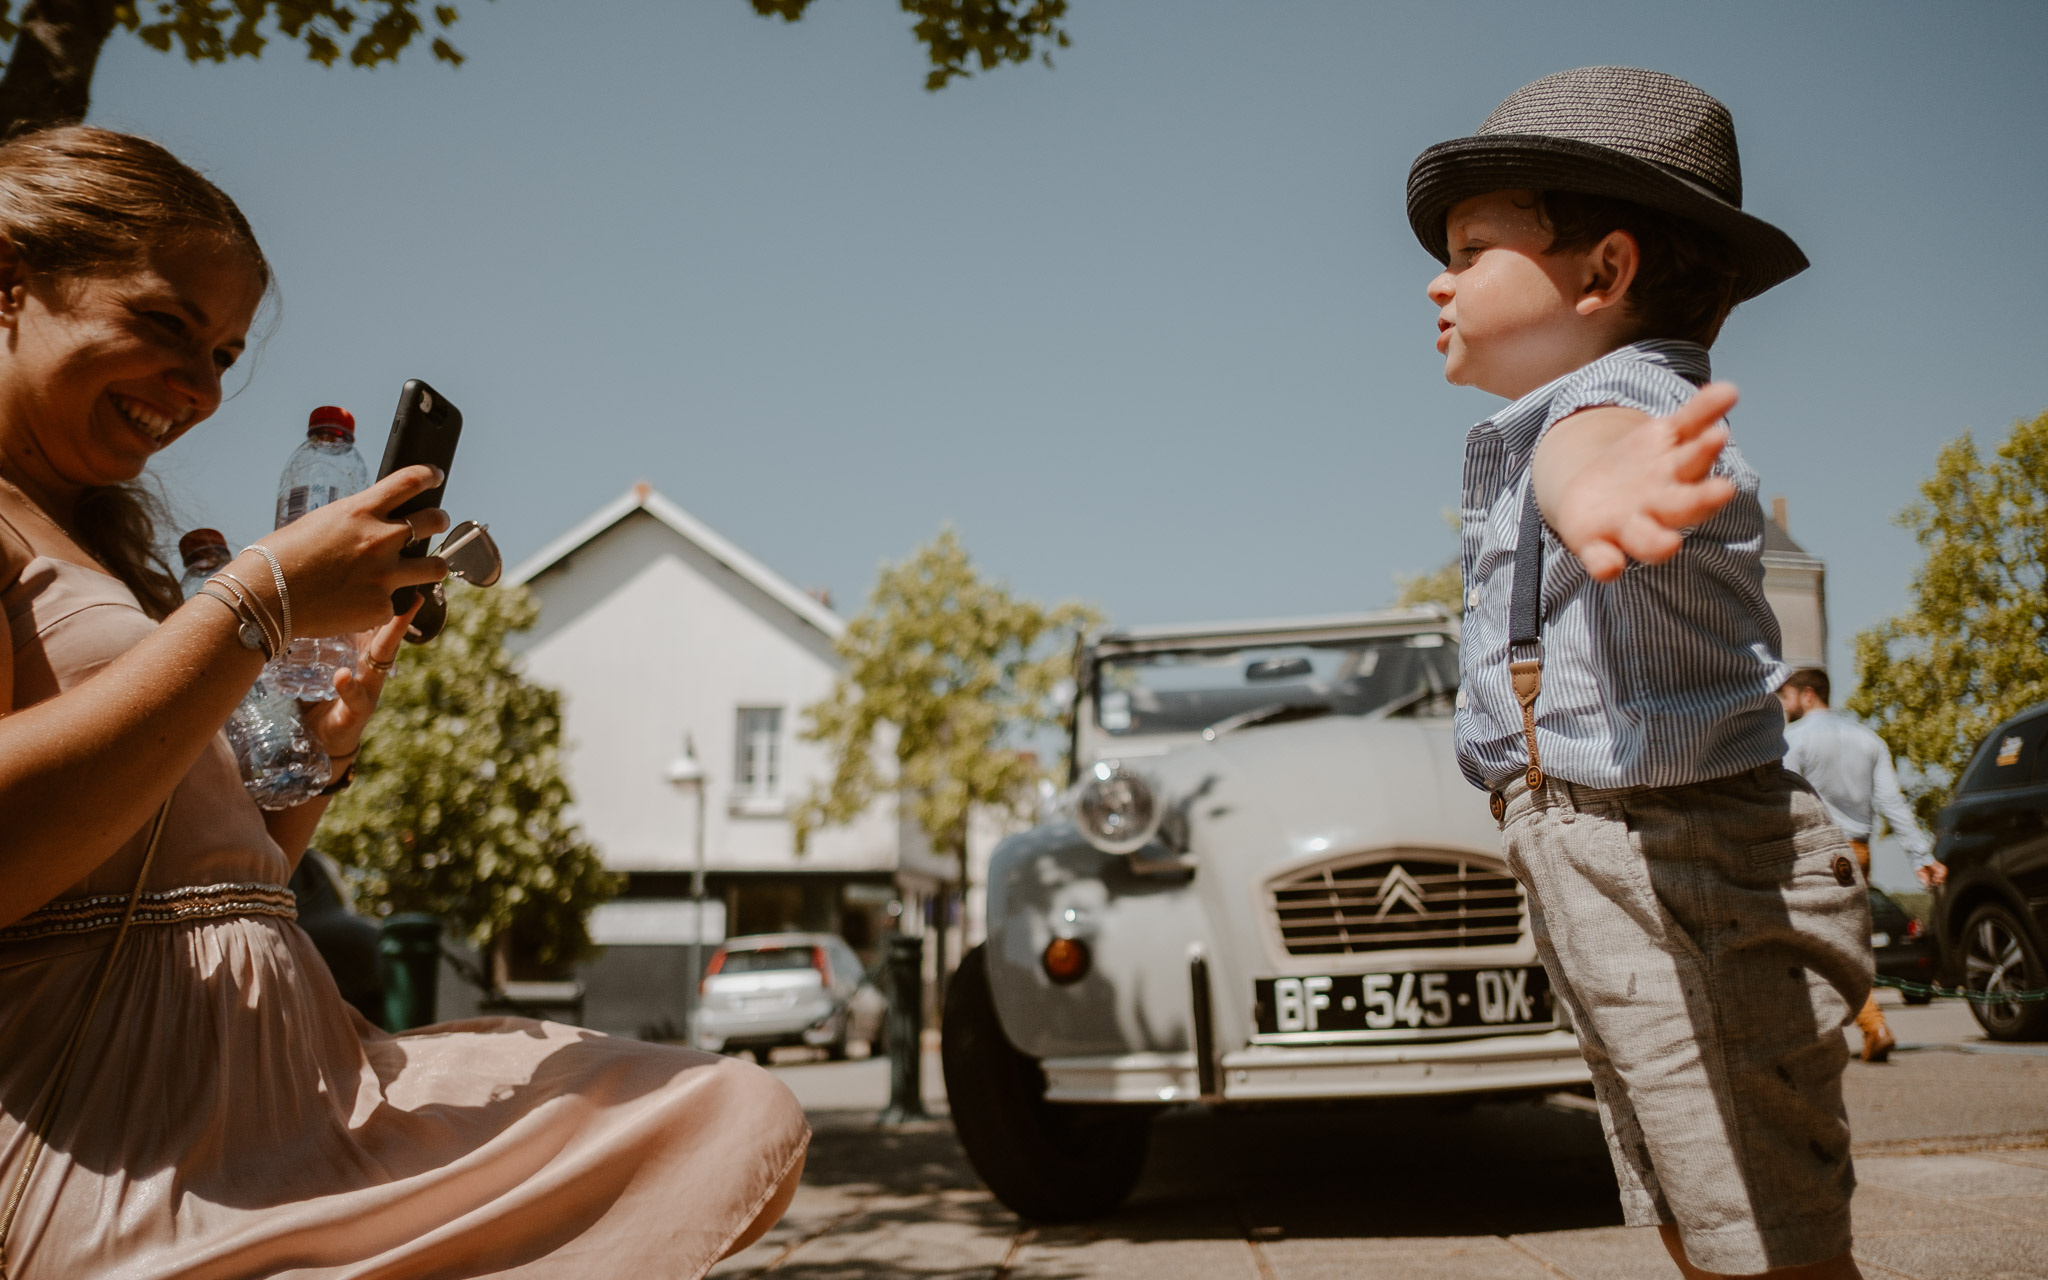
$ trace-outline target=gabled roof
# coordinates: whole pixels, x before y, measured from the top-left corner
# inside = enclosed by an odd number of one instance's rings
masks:
[[[842,636],[846,624],[836,613],[651,488],[643,481],[549,543],[511,571],[504,580],[515,586],[527,583],[636,512],[645,512],[833,640]]]
[[[1818,561],[1790,536],[1789,531],[1774,518],[1767,517],[1765,521],[1763,545],[1763,555],[1812,560]]]

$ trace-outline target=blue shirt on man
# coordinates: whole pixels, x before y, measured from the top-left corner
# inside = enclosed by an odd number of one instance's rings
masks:
[[[1875,732],[1824,707],[1807,712],[1787,726],[1785,767],[1804,776],[1820,797],[1847,839],[1869,843],[1878,816],[1886,818],[1902,850],[1916,868],[1931,862],[1930,842],[1901,792],[1889,748]]]
[[[1677,786],[1723,777],[1779,759],[1784,753],[1784,720],[1774,692],[1789,672],[1780,658],[1780,631],[1762,591],[1763,513],[1757,497],[1758,477],[1731,442],[1714,468],[1738,489],[1735,498],[1704,523],[1687,530],[1678,555],[1658,566],[1633,562],[1616,581],[1596,583],[1546,528],[1542,586],[1544,666],[1536,710],[1538,749],[1546,774],[1590,787]],[[1707,350],[1687,340],[1650,340],[1624,346],[1525,396],[1471,429],[1465,447],[1460,541],[1466,598],[1456,732],[1460,768],[1476,786],[1499,790],[1527,767],[1522,717],[1509,674],[1509,609],[1520,512],[1537,443],[1552,424],[1584,408],[1624,405],[1658,417],[1678,409],[1711,374]]]

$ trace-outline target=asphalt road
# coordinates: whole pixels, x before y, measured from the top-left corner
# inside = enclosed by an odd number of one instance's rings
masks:
[[[1045,1280],[1241,1277],[1245,1280],[1321,1280],[1338,1277],[1617,1280],[1675,1275],[1652,1232],[1622,1228],[1597,1119],[1580,1099],[1447,1110],[1410,1104],[1254,1114],[1185,1109],[1160,1118],[1145,1179],[1122,1212],[1086,1226],[1030,1229],[982,1191],[943,1119],[884,1130],[873,1122],[888,1088],[883,1062],[776,1066],[810,1111],[817,1131],[803,1188],[787,1219],[765,1240],[713,1273],[729,1280],[881,1280],[885,1277]],[[1987,1044],[1960,1005],[1888,1009],[1904,1048],[1889,1065],[1852,1064],[1846,1085],[1857,1142],[1857,1253],[1869,1277],[1949,1278],[2048,1277],[2048,1044],[2014,1049]],[[926,1056],[928,1105],[944,1115],[935,1054]]]

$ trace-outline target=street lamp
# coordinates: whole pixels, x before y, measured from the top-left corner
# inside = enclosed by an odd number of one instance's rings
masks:
[[[708,775],[695,755],[693,740],[686,734],[683,752],[670,763],[666,772],[667,781],[679,792],[695,791],[696,819],[691,894],[694,905],[694,923],[688,951],[685,1022],[685,1038],[694,1048],[696,1040],[693,1023],[698,1001],[700,974],[701,945],[704,931],[706,786]]]

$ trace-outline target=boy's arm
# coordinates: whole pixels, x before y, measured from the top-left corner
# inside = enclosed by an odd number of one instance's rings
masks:
[[[1616,406],[1594,407],[1574,413],[1549,428],[1537,448],[1533,464],[1537,501],[1549,526],[1595,580],[1610,581],[1624,572],[1630,559],[1657,564],[1675,555],[1683,543],[1678,530],[1700,523],[1735,497],[1735,486],[1712,470],[1730,434],[1721,420],[1738,399],[1734,385],[1717,381],[1701,388],[1687,403],[1669,415],[1653,418],[1638,410]]]

